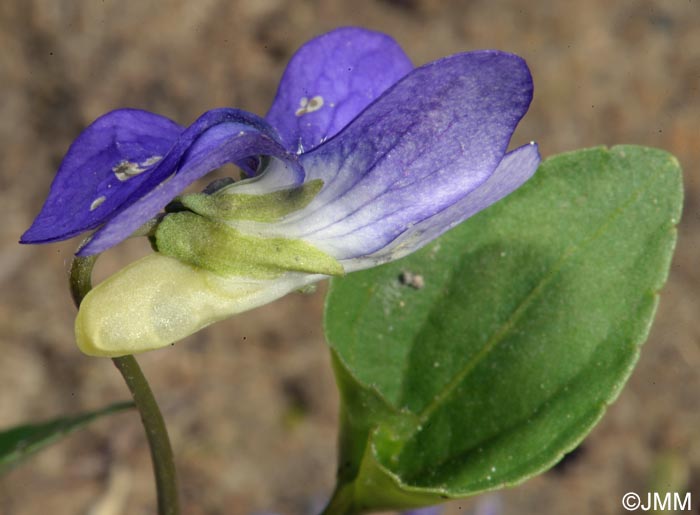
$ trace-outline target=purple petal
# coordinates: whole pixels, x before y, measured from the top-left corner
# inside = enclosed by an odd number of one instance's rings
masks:
[[[345,27],[322,35],[308,42],[297,51],[290,61],[281,80],[275,100],[266,118],[274,126],[278,129],[288,147],[298,148],[299,152],[307,152],[340,131],[366,107],[387,89],[412,70],[411,62],[396,42],[385,34],[358,28]]]
[[[279,134],[263,119],[249,112],[230,108],[220,108],[208,111],[199,117],[195,122],[182,132],[171,149],[155,167],[145,176],[137,194],[131,195],[126,204],[121,206],[122,209],[133,203],[167,179],[185,164],[181,161],[192,146],[205,132],[222,124],[241,124],[252,129],[272,141],[279,142]],[[243,157],[247,157],[255,155],[251,153]]]
[[[418,508],[404,511],[400,512],[400,515],[439,515],[444,511],[444,506],[440,505],[433,505],[435,506],[430,506],[422,508]]]
[[[376,253],[362,258],[346,267],[347,271],[359,270],[385,261],[398,259],[420,248],[463,221],[488,207],[513,192],[528,180],[535,172],[540,162],[538,147],[534,142],[507,153],[492,175],[478,187],[457,202],[438,213],[414,225]]]
[[[193,140],[180,138],[174,150],[178,164],[174,175],[167,181],[162,181],[137,201],[117,214],[95,233],[91,239],[77,254],[81,256],[99,253],[115,245],[126,238],[165,207],[172,199],[194,181],[226,163],[235,162],[258,155],[267,155],[280,159],[282,163],[272,167],[274,174],[266,173],[254,182],[263,184],[271,182],[279,187],[291,187],[301,184],[304,179],[304,173],[295,154],[289,153],[270,132],[263,120],[262,131],[245,121],[228,121],[233,110],[218,110],[205,114],[185,132],[192,130],[198,132],[198,138]],[[181,153],[179,148],[185,146],[186,142],[190,144]],[[171,158],[170,153],[164,160]],[[239,118],[237,114],[233,118]]]
[[[457,203],[485,182],[501,162],[514,129],[527,110],[532,97],[531,77],[525,61],[514,55],[496,51],[479,51],[445,58],[415,70],[370,106],[339,135],[310,153],[300,157],[310,179],[321,177],[325,183],[324,189],[305,211],[303,223],[290,216],[287,233],[293,231],[340,259],[356,258],[377,252],[410,228]]]
[[[137,191],[158,160],[166,154],[184,129],[167,118],[149,112],[131,109],[123,109],[110,112],[97,119],[83,131],[70,147],[52,183],[49,194],[40,213],[31,226],[21,237],[21,243],[42,243],[65,239],[98,226],[106,220],[128,199]],[[128,178],[131,173],[140,175]]]

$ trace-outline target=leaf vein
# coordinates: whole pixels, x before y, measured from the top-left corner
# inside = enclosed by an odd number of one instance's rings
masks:
[[[623,214],[625,210],[636,202],[647,189],[649,185],[657,180],[663,171],[659,171],[646,181],[624,202],[588,237],[571,246],[563,252],[561,257],[541,279],[525,298],[521,301],[508,318],[485,344],[453,377],[447,384],[419,414],[421,423],[425,423],[439,407],[443,405],[452,395],[463,381],[481,362],[506,336],[534,300],[538,298],[549,282],[554,278],[567,262],[577,251],[586,247],[599,238],[612,223]]]

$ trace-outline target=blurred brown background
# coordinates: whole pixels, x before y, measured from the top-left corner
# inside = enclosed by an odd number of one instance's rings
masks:
[[[685,170],[687,196],[677,252],[652,333],[629,385],[576,455],[555,470],[510,490],[448,505],[451,513],[471,513],[491,507],[501,514],[623,514],[619,499],[626,491],[647,492],[655,480],[694,494],[694,514],[700,499],[700,93],[700,2],[696,0],[637,0],[568,2],[512,0],[267,0],[131,1],[5,0],[0,3],[0,200],[2,211],[0,259],[0,427],[90,409],[127,397],[126,389],[109,361],[83,357],[72,342],[73,309],[66,286],[66,265],[77,241],[40,247],[21,247],[15,242],[38,211],[63,153],[80,130],[100,114],[125,105],[155,111],[187,125],[208,108],[234,105],[263,115],[272,100],[282,69],[295,48],[313,36],[343,24],[361,25],[393,34],[417,65],[460,50],[498,48],[519,53],[529,61],[535,80],[535,100],[513,143],[537,139],[544,155],[598,144],[635,143],[664,148],[676,154]],[[176,452],[185,514],[244,514],[265,511],[302,515],[323,501],[333,483],[337,397],[321,330],[322,290],[311,296],[294,295],[201,332],[176,347],[143,355],[140,360],[163,407]],[[0,514],[154,514],[154,496],[148,452],[137,415],[128,412],[103,421],[43,452],[0,479]],[[129,243],[101,258],[100,276],[144,253],[143,245]]]

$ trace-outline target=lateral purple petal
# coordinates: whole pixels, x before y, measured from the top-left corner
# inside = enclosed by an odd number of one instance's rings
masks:
[[[72,144],[62,162],[51,186],[48,197],[33,224],[21,237],[20,243],[42,243],[66,239],[98,226],[111,216],[121,205],[139,191],[147,175],[170,149],[184,128],[166,118],[149,112],[132,109],[121,109],[106,114],[96,120],[84,130]]]
[[[300,152],[307,152],[336,134],[382,93],[413,69],[411,62],[396,42],[385,34],[358,28],[347,27],[338,29],[313,39],[301,47],[291,59],[281,80],[276,97],[266,119],[279,130],[287,146]]]
[[[174,175],[169,180],[162,182],[137,201],[117,214],[95,233],[89,242],[78,253],[79,257],[102,252],[124,240],[144,223],[155,216],[175,197],[194,181],[225,164],[260,155],[267,155],[281,160],[284,165],[273,167],[277,175],[273,179],[276,184],[291,187],[301,184],[304,179],[304,172],[295,154],[289,153],[285,147],[267,131],[263,132],[247,123],[224,121],[209,127],[190,145],[182,158]],[[266,181],[266,176],[261,176],[259,182]]]
[[[479,51],[452,56],[416,69],[370,106],[338,136],[300,159],[310,179],[318,177],[324,180],[324,188],[304,212],[305,218],[295,236],[306,238],[339,259],[355,258],[377,252],[410,228],[455,204],[486,181],[502,160],[513,131],[528,108],[532,97],[532,80],[526,64],[519,56],[496,51]],[[295,220],[291,216],[289,231],[293,230]]]
[[[349,271],[362,269],[385,261],[398,259],[420,248],[463,221],[485,209],[513,192],[533,176],[541,160],[536,143],[530,143],[507,153],[492,175],[484,182],[461,199],[440,212],[412,226],[397,238],[375,253],[355,261],[345,268]]]

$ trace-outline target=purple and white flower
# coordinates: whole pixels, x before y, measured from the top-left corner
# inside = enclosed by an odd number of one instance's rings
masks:
[[[59,169],[43,209],[20,242],[41,243],[62,240],[96,228],[89,242],[77,252],[82,256],[103,252],[126,238],[155,217],[191,183],[224,164],[235,162],[251,177],[215,192],[216,199],[268,198],[267,209],[277,214],[254,216],[249,211],[218,216],[215,210],[184,209],[191,215],[230,228],[234,244],[229,243],[231,262],[241,258],[245,264],[221,263],[229,255],[219,247],[214,257],[196,257],[221,244],[192,235],[184,255],[161,249],[155,235],[157,253],[126,268],[94,289],[85,299],[76,326],[80,348],[91,354],[112,356],[161,347],[219,319],[256,306],[332,274],[355,271],[405,256],[515,190],[535,172],[540,160],[535,143],[506,152],[513,132],[532,99],[532,81],[526,62],[516,55],[490,50],[458,54],[415,68],[395,41],[386,35],[358,28],[341,28],[309,41],[293,57],[282,78],[277,95],[265,119],[238,109],[210,110],[186,128],[151,112],[127,109],[113,111],[96,120],[73,143]],[[304,201],[286,209],[268,205],[280,199],[271,193],[304,191]],[[255,256],[253,242],[276,242]],[[270,257],[270,249],[280,249],[280,258]]]

